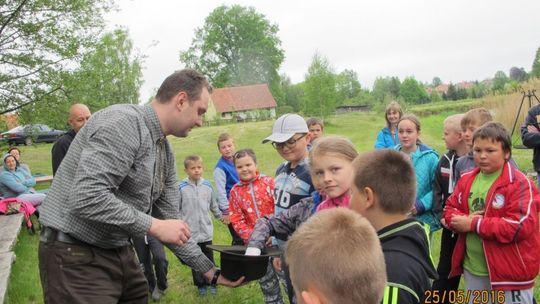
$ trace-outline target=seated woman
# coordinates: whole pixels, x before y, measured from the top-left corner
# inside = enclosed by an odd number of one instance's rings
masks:
[[[21,151],[16,147],[12,147],[8,149],[8,153],[14,156],[16,160],[21,168],[27,170],[30,175],[31,175],[31,172],[29,167],[27,164],[21,163],[20,156],[21,158]]]
[[[4,165],[4,169],[0,175],[0,185],[1,195],[4,197],[16,197],[24,201],[31,203],[34,207],[39,206],[46,196],[44,193],[36,193],[32,187],[36,185],[35,179],[26,170],[21,168],[18,162],[14,156],[10,154],[6,154],[3,159]]]

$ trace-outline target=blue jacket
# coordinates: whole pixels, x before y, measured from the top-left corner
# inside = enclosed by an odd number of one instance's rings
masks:
[[[237,172],[233,162],[226,160],[222,155],[219,159],[216,165],[213,173],[214,181],[216,185],[217,197],[219,208],[226,216],[229,212],[229,195],[232,188],[239,180]]]
[[[394,148],[396,145],[400,143],[399,140],[397,133],[397,129],[396,129],[393,137],[391,133],[387,127],[385,127],[379,132],[375,143],[374,148],[377,149]]]
[[[27,193],[31,193],[36,183],[34,178],[25,170],[21,168],[18,162],[15,171],[10,171],[4,163],[4,168],[0,175],[0,196],[7,197],[16,197],[22,194]]]
[[[430,229],[432,232],[440,229],[440,224],[436,216],[432,211],[433,193],[433,184],[439,159],[438,154],[432,149],[426,145],[422,144],[418,144],[415,152],[411,154],[411,158],[415,171],[417,188],[415,205],[417,214],[416,218],[430,225]],[[394,148],[400,152],[402,148],[400,144]]]

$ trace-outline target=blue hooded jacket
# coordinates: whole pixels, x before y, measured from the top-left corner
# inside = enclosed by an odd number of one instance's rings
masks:
[[[432,211],[433,193],[433,184],[435,177],[436,170],[438,165],[439,157],[436,152],[425,144],[417,144],[417,150],[411,154],[411,158],[415,171],[417,187],[415,205],[417,214],[416,218],[425,223],[429,224],[431,232],[433,232],[441,228],[440,223],[435,215]],[[395,147],[396,150],[401,151],[402,147],[400,144]]]
[[[394,148],[396,145],[400,143],[399,140],[397,133],[397,127],[393,136],[392,135],[390,131],[387,127],[385,127],[379,132],[375,143],[374,148],[377,149]]]

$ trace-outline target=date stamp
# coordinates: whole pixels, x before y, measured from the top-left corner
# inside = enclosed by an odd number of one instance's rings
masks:
[[[470,303],[475,304],[489,304],[487,303],[501,304],[505,303],[505,292],[501,290],[442,290],[444,291],[436,290],[426,290],[424,293],[424,304],[439,304],[443,303],[462,304],[466,304]]]

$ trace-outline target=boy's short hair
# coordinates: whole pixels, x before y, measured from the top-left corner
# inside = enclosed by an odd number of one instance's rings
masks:
[[[228,133],[224,132],[226,133],[222,133],[218,136],[217,143],[217,147],[219,148],[220,143],[229,140],[233,140],[232,136]]]
[[[408,214],[412,208],[416,197],[416,180],[414,168],[410,160],[405,154],[395,150],[387,149],[362,153],[354,160],[353,165],[355,171],[354,176],[354,185],[360,191],[366,187],[370,188],[378,200],[379,207],[386,213],[393,214]]]
[[[461,127],[464,131],[469,125],[473,124],[477,124],[475,125],[480,126],[488,122],[493,120],[492,116],[489,111],[485,108],[481,107],[482,108],[476,108],[472,109],[467,112],[466,112],[461,121]]]
[[[306,291],[310,287],[315,288],[323,294],[330,303],[358,303],[377,304],[381,301],[386,282],[386,271],[384,257],[378,237],[374,229],[367,219],[347,208],[336,208],[318,212],[299,227],[289,240],[285,254],[294,288],[299,292]]]
[[[197,155],[188,155],[184,160],[184,168],[187,169],[190,163],[192,162],[201,161],[202,163],[202,157]]]
[[[461,133],[463,129],[461,126],[461,122],[464,116],[464,114],[455,114],[447,117],[443,122],[443,126],[446,126],[457,133]]]
[[[248,156],[252,158],[255,164],[257,163],[257,159],[255,153],[252,149],[248,148],[244,149],[242,149],[236,152],[233,156],[233,163],[236,164],[236,160],[243,157]]]
[[[480,139],[488,139],[496,142],[500,142],[502,146],[503,152],[509,153],[510,158],[512,150],[511,148],[512,144],[511,141],[511,137],[505,126],[498,122],[489,122],[476,129],[473,135],[473,147],[475,140]]]
[[[308,128],[313,125],[319,125],[321,128],[321,130],[324,129],[324,124],[322,120],[318,118],[314,117],[307,119],[306,123],[308,127]]]

